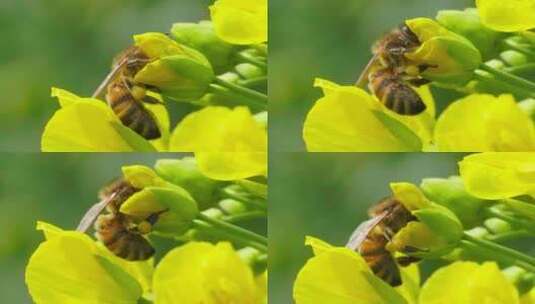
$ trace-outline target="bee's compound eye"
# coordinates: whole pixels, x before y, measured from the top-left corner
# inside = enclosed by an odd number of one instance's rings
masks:
[[[146,234],[150,233],[152,229],[152,225],[147,221],[143,221],[137,225],[137,227],[138,231],[142,234]]]

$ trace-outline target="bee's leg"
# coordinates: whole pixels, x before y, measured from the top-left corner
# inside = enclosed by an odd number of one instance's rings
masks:
[[[159,217],[161,214],[166,212],[169,211],[169,208],[163,210],[152,214],[148,216],[145,220],[151,224],[152,225],[154,225],[157,221]]]
[[[385,227],[384,230],[384,234],[383,234],[386,239],[390,242],[394,236],[395,234],[395,232],[389,227]]]
[[[410,253],[427,252],[428,250],[429,249],[424,249],[411,246],[406,246],[400,251],[406,253]]]
[[[421,261],[421,258],[414,257],[408,256],[403,256],[401,257],[397,257],[396,260],[399,265],[404,267],[408,266],[413,263]]]
[[[143,102],[151,104],[164,104],[164,103],[156,98],[149,95],[145,95],[145,96],[142,100]]]
[[[412,86],[419,87],[423,85],[425,85],[431,83],[431,81],[427,79],[423,78],[414,78],[407,80]]]
[[[438,65],[434,64],[424,64],[426,63],[418,65],[419,72],[421,73],[425,71],[430,68],[438,68]]]
[[[152,60],[148,59],[136,58],[134,59],[130,59],[126,61],[127,68],[136,68],[137,66],[141,66],[146,64],[150,62]]]

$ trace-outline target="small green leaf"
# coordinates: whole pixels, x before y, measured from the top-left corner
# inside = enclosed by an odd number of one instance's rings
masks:
[[[422,147],[422,142],[420,138],[410,129],[405,125],[389,116],[382,111],[372,110],[373,113],[377,119],[381,121],[392,134],[407,146],[407,150],[416,151],[421,151]]]
[[[157,152],[157,150],[145,139],[131,129],[125,126],[119,122],[111,121],[110,124],[115,130],[123,139],[134,151],[143,152]]]

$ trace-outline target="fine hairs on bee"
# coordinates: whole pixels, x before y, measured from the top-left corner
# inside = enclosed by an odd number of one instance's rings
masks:
[[[90,223],[94,221],[95,234],[96,238],[102,242],[104,246],[117,256],[130,261],[137,261],[149,259],[156,252],[144,235],[149,232],[153,225],[158,221],[160,214],[166,212],[165,210],[151,214],[141,222],[137,222],[130,216],[120,212],[120,207],[130,196],[139,191],[124,179],[119,179],[106,186],[98,193],[102,201],[93,206],[89,210],[84,216],[79,226],[78,231],[84,232],[89,227]],[[99,214],[105,209],[107,209],[108,214]]]
[[[145,237],[130,228],[131,223],[126,216],[120,213],[111,213],[107,214],[99,215],[95,223],[96,237],[112,252],[117,256],[130,261],[146,260],[154,255],[155,250]]]
[[[154,115],[142,103],[160,103],[156,98],[147,95],[147,87],[143,84],[134,82],[134,77],[149,61],[148,56],[141,51],[138,47],[132,46],[120,53],[114,60],[114,65],[110,73],[92,96],[96,97],[99,96],[104,88],[106,88],[106,101],[123,124],[146,139],[151,140],[161,137],[161,133]]]
[[[420,42],[415,34],[411,31],[407,25],[403,24],[392,31],[376,43],[372,49],[374,55],[357,81],[357,86],[363,86],[367,82],[370,90],[387,108],[401,115],[417,115],[425,111],[426,105],[418,94],[411,86],[420,86],[429,82],[429,81],[415,74],[414,72],[408,73],[407,69],[410,64],[404,55],[420,46]],[[420,73],[433,66],[425,65],[419,65],[416,70]]]
[[[404,266],[419,260],[409,257],[403,257],[396,259],[386,248],[386,246],[396,233],[404,227],[407,223],[417,219],[400,203],[392,198],[386,198],[370,209],[371,219],[363,223],[355,230],[346,246],[347,247],[360,253],[360,254],[376,275],[392,286],[398,286],[402,284],[401,276],[398,264]]]

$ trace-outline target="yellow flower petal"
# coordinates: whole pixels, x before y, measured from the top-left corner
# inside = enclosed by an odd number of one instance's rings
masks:
[[[535,304],[535,288],[532,288],[531,291],[525,294],[521,297],[520,304]]]
[[[467,191],[474,196],[485,199],[503,199],[526,194],[535,195],[535,153],[481,153],[467,156],[459,163],[460,173],[465,185]]]
[[[472,262],[456,262],[438,270],[429,278],[421,289],[420,298],[420,303],[431,304],[456,303],[471,304],[487,303],[498,304],[515,304],[519,303],[518,294],[515,287],[511,284],[501,272],[494,262],[489,262],[479,265]]]
[[[267,175],[267,153],[263,152],[250,152],[246,153],[236,152],[196,152],[195,155],[200,171],[206,176],[212,179],[219,180],[237,180],[262,175]]]
[[[436,125],[435,132],[435,138],[439,151],[464,152],[496,151],[528,151],[535,150],[535,131],[532,120],[520,109],[511,95],[502,95],[498,97],[484,94],[473,94],[453,103],[443,112]]]
[[[210,8],[211,18],[217,35],[224,41],[235,44],[257,44],[267,41],[267,19],[268,13],[267,0],[217,0]]]
[[[171,138],[170,148],[172,151],[183,152],[267,152],[267,134],[266,129],[257,123],[249,111],[246,107],[237,107],[233,109],[222,107],[207,107],[199,111],[190,114],[182,120],[174,131]]]
[[[135,279],[118,266],[106,258],[99,255],[96,247],[92,240],[86,235],[78,232],[64,232],[42,243],[31,257],[26,269],[26,282],[34,302],[39,303],[74,303],[96,303],[117,304],[136,303],[141,296],[142,289]]]
[[[121,123],[117,117],[107,105],[98,99],[78,97],[74,94],[62,89],[52,88],[52,96],[57,97],[61,106],[47,123],[41,139],[41,151],[46,152],[128,152],[132,151],[155,152],[155,148],[149,142]],[[163,134],[168,137],[168,128],[169,120],[166,109],[163,105],[150,106],[149,110],[153,112]],[[158,144],[163,147],[167,145],[163,143]],[[169,138],[161,139],[167,141]]]
[[[527,30],[535,28],[535,0],[509,0],[505,1],[497,0],[476,0],[476,5],[480,14],[482,23],[488,27],[497,31],[508,32],[513,32]]]
[[[117,132],[112,126],[110,122],[118,122],[113,116],[113,112],[105,105],[101,103],[82,101],[76,103],[58,110],[48,122],[42,135],[41,148],[42,152],[55,152],[59,151],[68,152],[102,152],[106,151],[129,152],[134,150]]]
[[[406,21],[407,26],[417,35],[422,44],[414,51],[405,55],[409,59],[413,61],[418,65],[423,63],[436,66],[425,71],[421,74],[426,78],[432,80],[446,83],[463,84],[472,79],[473,72],[482,62],[481,54],[473,44],[465,38],[448,30],[432,19],[426,18],[414,18]]]
[[[334,304],[352,304],[356,303],[365,304],[387,304],[407,303],[404,298],[400,295],[391,287],[373,275],[364,261],[358,254],[346,248],[333,248],[307,260],[308,261],[300,271],[294,284],[293,296],[296,304],[321,304],[325,303]]]
[[[313,251],[314,255],[319,255],[330,250],[330,249],[334,248],[333,246],[322,240],[314,237],[308,236],[306,236],[305,243],[305,245],[311,246]]]
[[[420,273],[418,265],[413,263],[407,267],[402,267],[400,271],[401,276],[403,284],[395,288],[397,292],[403,296],[409,304],[418,304],[418,297],[420,290]]]
[[[395,117],[385,111],[380,103],[362,89],[352,86],[340,86],[325,80],[317,80],[316,85],[323,88],[325,96],[317,101],[308,114],[303,129],[303,136],[309,152],[333,152],[372,151],[376,152],[395,151],[413,151],[421,148],[421,141],[412,131],[406,121],[400,121]],[[402,134],[407,137],[402,138]]]
[[[144,293],[151,289],[151,285],[153,268],[153,259],[151,259],[144,261],[131,262],[116,256],[112,253],[101,243],[92,243],[96,246],[92,247],[98,255],[105,257],[114,264],[118,265],[120,267],[131,276],[138,281],[142,288]],[[49,223],[38,221],[36,230],[42,230],[45,235],[46,240],[50,240],[56,237],[60,237],[74,232],[64,230]],[[86,240],[86,236],[82,237]]]
[[[246,107],[238,107],[232,110],[224,107],[206,107],[200,111],[190,114],[177,126],[171,138],[171,151],[191,151],[195,152],[199,170],[208,177],[219,180],[232,180],[267,174],[267,132],[265,127],[259,124]]]
[[[191,242],[183,246],[170,251],[161,261],[157,267],[154,277],[154,284],[155,304],[175,303],[180,304],[189,303],[218,304],[226,303],[243,304],[260,303],[265,296],[259,297],[256,284],[251,270],[239,257],[230,244],[223,242],[216,245],[202,242]]]

